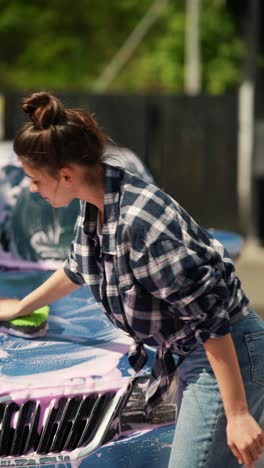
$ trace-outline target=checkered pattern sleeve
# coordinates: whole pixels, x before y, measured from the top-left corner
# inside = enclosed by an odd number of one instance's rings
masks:
[[[187,245],[181,240],[167,236],[162,232],[155,240],[149,243],[145,241],[140,253],[131,249],[130,264],[136,279],[146,290],[154,296],[169,304],[169,311],[186,324],[193,332],[197,342],[203,343],[210,337],[217,338],[230,332],[230,322],[227,304],[230,297],[230,291],[226,284],[221,270],[207,262],[204,253],[194,249],[191,245]]]
[[[79,271],[78,264],[76,260],[75,252],[74,247],[74,242],[72,242],[71,250],[69,255],[64,262],[63,266],[65,274],[67,275],[72,282],[81,286],[85,283],[81,273]]]
[[[85,247],[81,244],[83,243],[82,236],[84,216],[84,204],[82,203],[80,207],[80,212],[77,219],[74,230],[74,238],[71,244],[71,248],[69,254],[64,263],[64,270],[66,275],[75,283],[80,285],[84,285],[85,283],[82,273],[80,269],[80,262],[83,256],[83,251]]]

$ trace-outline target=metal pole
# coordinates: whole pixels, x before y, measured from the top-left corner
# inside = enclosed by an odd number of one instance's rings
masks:
[[[258,37],[259,15],[259,0],[249,0],[249,7],[248,32],[247,34],[248,53],[245,65],[244,75],[239,89],[238,106],[239,121],[238,138],[238,193],[239,213],[241,226],[247,237],[256,238],[255,216],[253,204],[253,186],[252,182],[253,176],[253,162],[254,150],[255,128],[255,105],[254,107],[255,95],[256,67]]]
[[[200,13],[200,0],[186,0],[186,20],[185,43],[185,92],[190,95],[195,95],[200,93],[201,89],[201,76],[200,43],[200,27],[199,23]]]
[[[4,122],[5,116],[5,111],[4,113],[5,107],[4,95],[0,93],[0,140],[1,142],[4,138],[5,120]]]
[[[168,0],[155,0],[153,4],[139,23],[127,39],[111,61],[106,67],[101,75],[96,82],[94,86],[94,91],[99,92],[103,92],[108,89],[111,84],[115,78],[127,62],[146,34],[158,17],[162,9],[168,4]]]

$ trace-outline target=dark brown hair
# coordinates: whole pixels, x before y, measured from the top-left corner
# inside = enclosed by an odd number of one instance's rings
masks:
[[[20,159],[33,167],[41,168],[45,166],[52,174],[56,174],[59,169],[70,163],[73,163],[89,167],[97,165],[101,160],[106,139],[105,135],[93,117],[87,112],[75,109],[65,109],[61,101],[57,98],[45,92],[40,92],[23,99],[22,104],[22,109],[28,114],[31,121],[23,126],[17,133],[14,140],[14,150]]]

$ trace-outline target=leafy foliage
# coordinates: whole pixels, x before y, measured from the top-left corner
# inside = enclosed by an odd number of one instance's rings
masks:
[[[0,83],[1,89],[37,89],[42,88],[72,90],[91,90],[104,69],[151,6],[154,0],[100,0],[96,2],[89,0],[0,0]],[[166,8],[162,12],[126,65],[113,82],[109,91],[154,92],[183,92],[184,86],[185,2],[171,0]],[[239,80],[241,59],[244,51],[243,43],[236,30],[235,19],[229,15],[223,3],[218,0],[202,0],[201,25],[201,47],[203,91],[214,94],[223,92],[235,86]]]

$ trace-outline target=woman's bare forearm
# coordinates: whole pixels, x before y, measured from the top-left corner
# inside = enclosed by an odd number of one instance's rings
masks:
[[[73,283],[65,273],[63,267],[61,267],[50,277],[40,286],[22,299],[18,304],[18,308],[16,316],[25,316],[31,314],[35,310],[43,306],[51,303],[73,292],[80,287],[74,283]]]
[[[209,338],[204,345],[207,356],[216,378],[219,386],[227,419],[243,412],[248,411],[248,409],[245,392],[240,370],[237,356],[231,335],[232,334],[228,334],[218,339]]]

